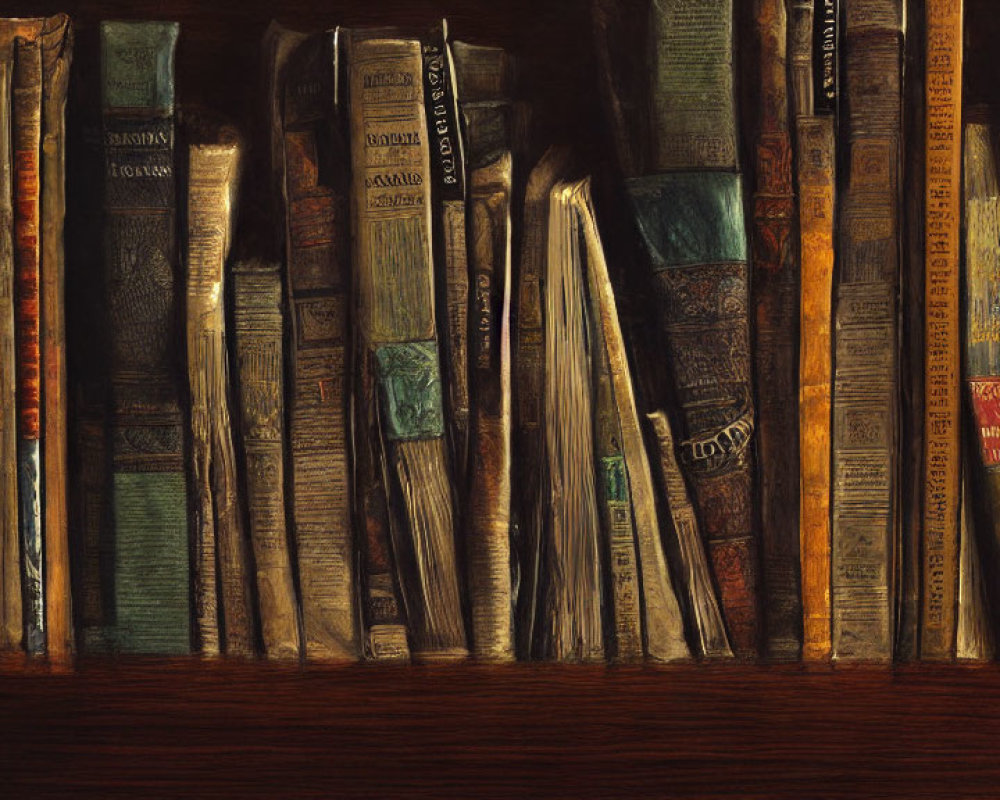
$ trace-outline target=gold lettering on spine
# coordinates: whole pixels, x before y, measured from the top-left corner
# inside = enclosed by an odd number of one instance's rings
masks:
[[[924,229],[925,241],[925,372],[923,524],[923,566],[920,652],[923,659],[949,659],[954,656],[958,567],[960,439],[959,248],[960,226],[962,46],[963,0],[928,0],[926,10],[926,184]]]

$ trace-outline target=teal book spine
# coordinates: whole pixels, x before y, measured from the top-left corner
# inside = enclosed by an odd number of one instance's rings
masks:
[[[175,226],[174,107],[173,60],[180,26],[166,22],[104,22],[101,26],[101,79],[104,167],[104,231],[108,327],[110,333],[112,478],[111,483],[112,529],[111,612],[107,634],[107,646],[120,652],[178,654],[191,652],[190,574],[183,424],[179,391],[183,381],[177,349],[181,343]]]

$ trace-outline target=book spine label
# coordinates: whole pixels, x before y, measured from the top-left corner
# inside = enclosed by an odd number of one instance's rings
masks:
[[[840,68],[839,38],[840,26],[840,0],[807,0],[816,4],[813,13],[815,24],[812,28],[812,60],[814,67],[811,71],[814,84],[813,88],[814,110],[818,113],[832,113],[836,111]]]
[[[10,125],[2,125],[0,129],[0,360],[0,476],[0,591],[3,597],[0,612],[0,650],[15,650],[21,648],[23,625],[18,517],[17,469],[16,362],[15,318],[14,311],[15,261],[13,235],[13,194]],[[13,59],[4,56],[0,61],[0,108],[9,109],[11,105]]]
[[[731,644],[738,657],[755,658],[759,639],[759,622],[751,444],[754,428],[748,317],[748,267],[743,215],[741,178],[737,173],[679,172],[630,180],[628,187],[637,222],[653,267],[660,322],[670,360],[676,394],[681,406],[684,437],[680,442],[681,462],[693,486],[697,510],[712,563]]]
[[[408,615],[413,656],[424,658],[460,657],[467,654],[455,549],[455,525],[450,462],[445,445],[439,359],[436,332],[431,239],[430,167],[419,42],[408,40],[371,39],[350,41],[351,138],[358,315],[356,324],[364,346],[376,355],[380,413],[398,521],[394,543]]]
[[[197,529],[207,533],[205,550],[216,559],[225,654],[250,656],[254,651],[252,610],[247,572],[247,557],[229,412],[229,392],[225,323],[225,264],[232,235],[232,211],[237,190],[240,155],[237,143],[190,145],[188,160],[187,237],[187,320],[188,368],[192,424],[192,462],[195,466],[195,508],[204,510]],[[206,590],[215,593],[215,581]]]
[[[961,0],[930,0],[926,6],[925,143],[925,393],[924,424],[923,576],[920,639],[920,654],[922,659],[945,660],[955,657],[958,574],[961,446],[960,423],[959,258],[960,251],[962,127],[961,110],[963,13]]]
[[[798,379],[799,269],[792,174],[792,151],[789,124],[786,67],[786,20],[784,0],[756,0],[755,9],[760,74],[758,130],[755,158],[756,189],[753,198],[753,253],[756,326],[755,359],[758,406],[758,442],[764,622],[764,650],[769,659],[797,660],[800,654],[802,616],[799,569],[799,504]]]
[[[303,45],[289,61],[285,87],[284,144],[288,297],[292,337],[290,439],[293,494],[293,520],[298,559],[306,658],[354,660],[360,656],[353,538],[350,513],[350,477],[348,455],[348,412],[350,395],[348,302],[347,225],[345,193],[341,184],[343,150],[335,140],[321,147],[320,137],[331,136],[329,100],[332,95],[334,43],[321,36]],[[331,154],[330,163],[321,163],[320,152]]]
[[[41,48],[37,40],[20,38],[15,41],[12,104],[14,213],[13,228],[16,277],[15,316],[17,344],[17,372],[19,521],[21,533],[22,585],[25,649],[32,654],[44,653],[46,648],[43,563],[41,432],[40,315],[40,159],[42,80]]]
[[[41,337],[43,442],[45,562],[47,649],[50,660],[64,660],[72,653],[73,637],[71,594],[68,504],[68,451],[66,345],[64,304],[64,269],[63,234],[66,202],[65,193],[65,110],[72,50],[72,37],[67,16],[59,15],[48,21],[41,35],[43,80],[41,162],[42,178],[40,294],[40,333]]]
[[[467,574],[471,615],[471,652],[479,659],[511,662],[514,658],[513,607],[510,564],[511,444],[510,303],[511,277],[511,216],[512,166],[510,153],[504,153],[493,164],[477,167],[471,171],[469,223],[472,231],[471,265],[473,283],[469,365],[473,397],[471,474],[466,508]]]
[[[251,262],[238,265],[234,272],[234,331],[241,438],[244,456],[249,530],[254,557],[264,654],[271,659],[298,659],[300,652],[297,609],[286,525],[284,451],[285,442],[283,330],[281,277],[277,267]]]
[[[629,593],[633,591],[641,600],[645,653],[651,660],[665,662],[688,659],[690,652],[684,637],[683,619],[669,575],[661,536],[650,467],[640,427],[626,350],[614,294],[595,215],[588,179],[579,183],[573,197],[586,246],[587,282],[593,328],[591,354],[597,380],[598,421],[600,417],[602,371],[606,372],[609,383],[612,420],[604,425],[604,435],[611,434],[612,442],[602,441],[600,426],[595,423],[595,446],[609,455],[602,454],[599,484],[603,498],[608,502],[612,524],[608,528],[612,572],[620,568],[622,558],[638,559],[638,581],[634,587],[614,577],[613,592],[623,594],[625,610],[629,610]],[[616,656],[627,659],[629,651],[622,648],[619,637]],[[614,442],[620,442],[619,453],[614,452]],[[625,560],[624,578],[630,567]]]
[[[106,22],[101,27],[106,282],[108,325],[111,337],[112,461],[111,505],[114,530],[112,646],[123,651],[169,654],[191,652],[190,573],[183,425],[178,388],[182,382],[176,345],[180,339],[176,266],[173,95],[173,60],[178,32],[178,24]]]
[[[699,655],[706,658],[731,658],[733,654],[729,644],[721,612],[716,598],[709,567],[694,508],[690,500],[676,456],[674,438],[669,420],[664,411],[658,410],[648,415],[658,444],[660,461],[660,472],[681,559],[681,569],[686,578],[688,598],[693,618]]]

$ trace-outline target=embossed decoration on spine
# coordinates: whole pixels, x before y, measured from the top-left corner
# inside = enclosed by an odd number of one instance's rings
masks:
[[[920,656],[924,659],[949,660],[955,657],[958,604],[959,521],[961,501],[961,368],[959,332],[959,270],[961,217],[963,0],[928,0],[926,7],[925,152],[925,349],[922,603],[920,631]]]
[[[106,22],[101,24],[101,53],[104,161],[105,250],[108,324],[111,339],[112,459],[112,512],[114,528],[113,619],[108,642],[115,648],[126,652],[187,653],[191,648],[188,511],[183,444],[183,426],[178,389],[182,380],[176,348],[180,338],[176,273],[173,62],[179,25],[161,22]]]
[[[755,0],[756,30],[759,56],[759,83],[752,232],[756,334],[754,346],[758,410],[758,479],[760,503],[764,629],[764,652],[770,659],[797,660],[801,651],[802,627],[799,563],[799,483],[798,400],[799,277],[798,240],[792,179],[792,158],[786,66],[786,17],[784,0]]]
[[[899,416],[898,334],[897,329],[900,253],[899,229],[901,94],[901,8],[898,0],[855,0],[846,7],[846,112],[840,120],[846,149],[845,190],[839,197],[838,282],[836,291],[835,376],[833,409],[832,616],[832,656],[839,660],[888,660],[893,656],[893,564],[898,528],[896,475]]]
[[[293,501],[293,527],[298,556],[305,658],[353,660],[360,656],[353,534],[350,513],[349,412],[350,384],[350,331],[348,323],[349,267],[347,258],[346,149],[340,140],[334,87],[337,50],[336,32],[312,36],[288,57],[283,94],[283,143],[287,229],[286,241],[288,294],[291,335],[290,439]]]

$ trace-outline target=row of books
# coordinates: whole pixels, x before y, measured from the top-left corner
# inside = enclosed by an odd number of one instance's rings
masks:
[[[71,298],[89,334],[73,344],[68,390],[63,307],[64,104],[71,40],[66,16],[0,25],[8,180],[0,205],[13,209],[0,252],[8,283],[0,389],[11,394],[0,429],[4,647],[60,658],[76,650],[326,659],[594,660],[991,658],[993,650],[993,494],[1000,412],[995,389],[1000,208],[992,132],[970,116],[962,139],[962,0],[895,0],[833,2],[755,0],[754,130],[742,137],[735,98],[733,0],[594,1],[592,8],[603,103],[617,165],[593,183],[568,146],[538,147],[511,57],[501,49],[450,41],[445,25],[415,37],[391,29],[337,29],[305,35],[272,25],[263,42],[269,199],[261,214],[245,193],[249,137],[210,113],[174,105],[173,61],[179,26],[164,22],[105,22],[100,28],[99,133],[68,192],[93,210],[67,245],[96,255],[93,296]],[[960,267],[964,173],[967,365],[961,369]],[[962,403],[972,407],[980,448],[964,447]],[[926,146],[901,145],[915,121],[926,125]],[[753,155],[747,215],[742,150]]]

